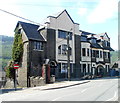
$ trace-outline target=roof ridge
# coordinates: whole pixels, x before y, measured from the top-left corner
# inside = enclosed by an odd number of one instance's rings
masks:
[[[39,26],[38,24],[26,22],[22,21],[18,21],[18,23],[22,23],[27,24]]]

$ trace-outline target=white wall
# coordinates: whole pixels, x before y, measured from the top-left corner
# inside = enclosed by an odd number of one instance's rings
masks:
[[[86,55],[87,55],[87,48],[90,50],[90,43],[85,42],[81,42],[81,57],[82,57],[81,60],[82,61],[91,61],[91,53],[89,50],[89,56],[84,56],[82,56],[82,49],[82,48],[86,48]]]
[[[70,18],[66,12],[65,10],[58,18],[50,17],[48,17],[49,21],[50,21],[48,25],[47,23],[47,27],[50,28],[57,30],[56,31],[56,59],[58,63],[58,59],[65,60],[67,60],[67,54],[66,56],[60,55],[58,55],[58,46],[63,44],[67,44],[67,40],[65,39],[58,38],[58,30],[63,30],[68,32],[72,32],[73,36],[72,35],[72,40],[70,40],[70,46],[72,49],[72,55],[70,56],[70,60],[74,61],[71,63],[75,63],[75,51],[74,36],[75,34],[79,35],[79,25],[72,22]],[[67,63],[67,61],[64,61],[64,63]]]

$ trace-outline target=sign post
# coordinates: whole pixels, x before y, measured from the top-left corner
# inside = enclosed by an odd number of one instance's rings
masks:
[[[19,67],[19,64],[14,64],[14,87],[16,92],[16,87],[17,83],[16,78],[16,69],[20,68]]]

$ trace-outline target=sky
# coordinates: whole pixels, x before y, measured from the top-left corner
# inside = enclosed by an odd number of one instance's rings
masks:
[[[79,29],[85,31],[90,32],[96,34],[107,32],[108,35],[111,39],[111,46],[114,50],[118,50],[118,4],[119,0],[0,0],[0,9],[5,10],[9,12],[13,13],[19,16],[26,18],[35,22],[40,23],[48,16],[56,13],[62,10],[66,9],[71,17],[75,23],[79,23],[80,24]],[[16,25],[18,21],[22,21],[29,22],[11,15],[6,13],[2,11],[0,11],[0,35],[14,36],[14,30]]]

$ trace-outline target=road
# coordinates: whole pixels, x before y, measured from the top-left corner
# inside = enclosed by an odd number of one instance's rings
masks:
[[[92,80],[88,83],[83,84],[69,87],[65,88],[49,90],[42,90],[42,91],[38,89],[30,90],[26,90],[23,92],[20,91],[8,93],[0,95],[1,98],[2,96],[2,101],[118,101],[118,79],[116,78],[110,79],[111,78],[107,79],[100,79]]]

